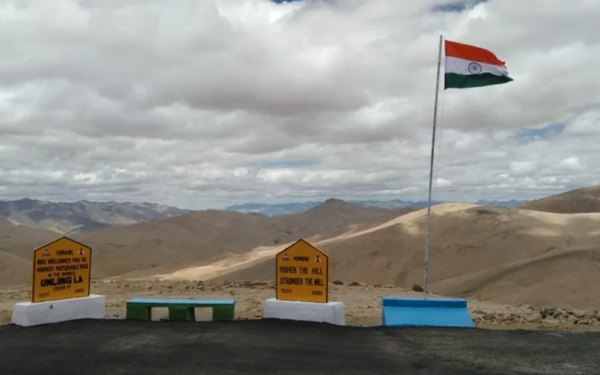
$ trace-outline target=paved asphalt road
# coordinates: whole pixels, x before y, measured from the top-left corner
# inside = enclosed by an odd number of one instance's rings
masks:
[[[51,374],[74,375],[147,375],[170,374],[174,375],[201,374],[219,375],[232,374],[320,374],[438,374],[443,375],[462,374],[600,374],[600,333],[497,331],[469,329],[380,328],[340,327],[321,324],[266,320],[238,321],[227,323],[195,322],[129,322],[121,320],[89,320],[26,328],[14,326],[0,326],[0,373],[10,375]]]

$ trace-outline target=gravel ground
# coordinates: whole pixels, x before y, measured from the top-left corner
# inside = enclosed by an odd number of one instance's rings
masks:
[[[107,299],[107,313],[110,317],[121,318],[125,317],[125,302],[132,297],[186,298],[231,298],[236,300],[236,319],[261,319],[264,300],[275,297],[274,282],[248,282],[244,281],[211,283],[176,281],[92,281],[92,293],[105,295]],[[600,331],[600,312],[592,310],[581,310],[525,306],[512,306],[488,302],[469,300],[468,306],[472,317],[479,328],[506,329]],[[330,283],[330,300],[335,301],[343,301],[345,305],[346,319],[347,324],[359,326],[381,326],[381,297],[386,296],[424,296],[420,293],[392,286],[378,285],[374,286],[355,283],[348,285],[337,285]],[[13,306],[16,302],[29,300],[29,289],[27,285],[0,288],[0,324],[10,323]]]

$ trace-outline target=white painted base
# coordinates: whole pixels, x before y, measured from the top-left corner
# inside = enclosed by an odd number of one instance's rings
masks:
[[[22,302],[15,304],[12,317],[12,323],[21,326],[29,326],[81,319],[101,319],[105,317],[106,304],[106,300],[105,296],[99,295],[91,295],[87,297],[34,303],[30,302]]]
[[[345,325],[345,311],[343,302],[316,303],[292,301],[283,301],[273,298],[265,301],[264,308],[263,317],[268,318],[283,319],[303,321],[324,322],[337,325]]]

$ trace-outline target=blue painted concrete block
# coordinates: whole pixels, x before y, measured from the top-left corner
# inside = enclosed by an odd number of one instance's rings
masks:
[[[453,298],[401,297],[382,297],[382,320],[383,326],[393,327],[404,326],[431,326],[454,327],[467,327],[471,328],[475,327],[467,308],[467,302],[465,299]]]

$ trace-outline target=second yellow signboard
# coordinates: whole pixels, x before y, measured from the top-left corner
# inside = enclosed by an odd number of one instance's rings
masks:
[[[324,303],[328,303],[328,256],[324,253],[307,242],[301,239],[281,252],[276,255],[276,299],[281,300]]]

